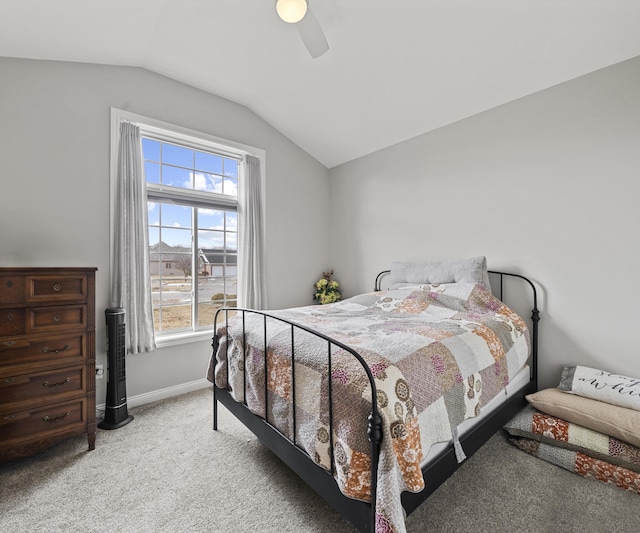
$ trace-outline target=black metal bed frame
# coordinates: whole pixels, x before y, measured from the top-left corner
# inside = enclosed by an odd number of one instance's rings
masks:
[[[224,312],[227,327],[230,311],[242,316],[243,338],[243,357],[246,361],[246,340],[245,320],[246,314],[262,316],[264,325],[265,355],[267,350],[267,320],[274,320],[289,325],[291,334],[291,378],[293,423],[292,440],[268,422],[267,362],[265,357],[265,418],[251,412],[246,404],[246,376],[243,383],[245,403],[236,401],[227,387],[213,386],[213,429],[217,431],[218,425],[217,403],[220,402],[266,446],[332,506],[338,512],[361,532],[374,532],[378,461],[382,439],[382,422],[378,412],[375,380],[366,362],[355,350],[340,342],[303,325],[257,310],[238,308],[222,308],[217,311],[214,319],[213,354],[217,353],[219,345],[218,328],[218,316]],[[340,490],[334,478],[332,380],[328,379],[328,402],[331,472],[315,463],[309,455],[296,444],[295,389],[295,331],[305,331],[327,342],[328,376],[331,376],[333,346],[343,350],[354,356],[359,362],[368,378],[372,393],[371,413],[368,418],[368,435],[371,442],[371,504],[346,497]],[[522,279],[531,287],[533,305],[532,310],[530,382],[510,397],[459,439],[467,457],[471,456],[497,431],[526,404],[525,395],[537,391],[538,323],[540,319],[535,285],[527,278],[518,274],[496,271],[488,271],[500,277],[498,296],[502,301],[504,290],[503,281],[505,276]],[[460,466],[456,458],[454,447],[450,444],[422,468],[426,486],[420,493],[403,492],[402,504],[408,516]],[[380,291],[381,279],[391,271],[385,270],[376,277],[374,291]]]

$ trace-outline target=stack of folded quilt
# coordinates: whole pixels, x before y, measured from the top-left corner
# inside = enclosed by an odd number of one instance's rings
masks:
[[[615,485],[625,490],[640,494],[640,379],[632,378],[582,366],[565,366],[558,388],[546,389],[527,396],[529,404],[505,426],[511,442],[520,449],[536,457],[580,475]]]

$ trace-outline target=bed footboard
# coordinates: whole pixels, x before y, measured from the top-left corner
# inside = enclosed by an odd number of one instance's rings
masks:
[[[267,324],[269,319],[288,325],[290,338],[293,429],[291,440],[268,421],[268,392],[267,387],[269,370],[266,355],[264,364],[265,402],[265,418],[255,414],[247,406],[246,375],[243,371],[243,402],[236,401],[232,395],[228,380],[225,388],[213,385],[213,429],[217,430],[218,425],[217,402],[219,401],[246,426],[274,453],[361,531],[375,531],[375,506],[379,457],[383,435],[382,422],[378,409],[377,392],[374,376],[362,356],[352,348],[308,327],[262,311],[239,308],[222,308],[217,311],[214,320],[213,353],[217,354],[220,344],[218,328],[220,318],[224,313],[224,323],[228,332],[230,312],[241,316],[242,328],[243,364],[246,368],[247,351],[246,332],[246,315],[262,316],[264,328],[264,353],[267,354]],[[371,445],[371,505],[344,496],[338,488],[333,476],[336,467],[334,462],[333,421],[332,361],[336,348],[343,350],[357,360],[367,378],[371,392],[371,409],[368,419],[368,435]],[[295,338],[302,330],[324,341],[327,347],[328,391],[329,448],[331,467],[329,472],[319,465],[296,443],[296,409],[295,386],[296,379],[295,364],[296,359]],[[226,343],[227,379],[229,374],[228,342]]]

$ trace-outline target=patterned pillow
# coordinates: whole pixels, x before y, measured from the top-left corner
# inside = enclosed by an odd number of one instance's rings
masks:
[[[491,291],[487,269],[486,257],[481,256],[473,258],[455,261],[430,263],[410,262],[392,262],[390,276],[390,289],[399,288],[411,285],[457,283],[473,283],[483,285],[487,290]]]
[[[558,388],[563,391],[581,396],[640,411],[640,379],[614,374],[600,370],[582,366],[565,366]]]
[[[530,405],[526,407],[505,425],[504,429],[512,436],[526,438],[568,450],[579,452],[640,473],[640,448],[619,440],[610,436],[547,414],[537,410]]]
[[[640,411],[617,406],[596,400],[562,392],[556,388],[550,388],[525,396],[530,404],[540,411],[618,439],[640,448]]]

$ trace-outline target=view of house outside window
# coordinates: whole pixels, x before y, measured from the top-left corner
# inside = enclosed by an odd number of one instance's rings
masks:
[[[212,328],[215,311],[222,306],[237,306],[237,267],[238,233],[237,196],[240,159],[165,140],[142,133],[143,160],[148,192],[148,216],[150,268],[153,305],[154,327],[157,335],[193,331]]]

